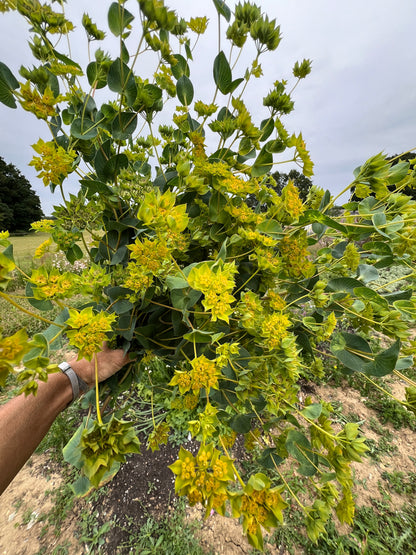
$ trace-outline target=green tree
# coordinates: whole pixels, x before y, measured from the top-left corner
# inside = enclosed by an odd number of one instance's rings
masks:
[[[266,185],[278,193],[279,197],[281,195],[284,188],[291,180],[297,189],[300,198],[304,203],[313,184],[313,183],[310,179],[297,170],[293,169],[288,172],[289,173],[274,172],[266,183]],[[254,209],[257,205],[258,201],[255,194],[250,194],[247,199],[247,205]],[[266,204],[262,204],[261,209],[262,211],[267,208]]]
[[[44,217],[41,207],[39,197],[31,187],[29,182],[13,164],[7,164],[1,156],[0,159],[0,230],[12,232],[29,230],[31,223]]]
[[[312,181],[307,177],[297,170],[293,169],[286,173],[274,172],[272,176],[276,183],[273,187],[280,196],[283,189],[289,181],[293,181],[293,183],[298,190],[299,196],[303,202],[306,201],[307,196],[310,189],[313,185]]]

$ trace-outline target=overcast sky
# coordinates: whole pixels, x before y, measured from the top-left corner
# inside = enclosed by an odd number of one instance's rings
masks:
[[[415,34],[416,0],[351,0],[344,2],[329,0],[264,0],[257,2],[268,15],[280,24],[283,37],[280,47],[261,62],[265,76],[261,85],[255,81],[246,98],[251,110],[257,114],[256,123],[268,115],[262,106],[262,98],[277,79],[290,79],[294,62],[308,57],[313,60],[312,72],[295,90],[295,112],[284,120],[289,131],[302,132],[315,165],[314,183],[336,194],[351,182],[353,169],[372,155],[382,151],[391,155],[416,147],[416,47]],[[40,137],[50,140],[45,124],[20,108],[11,110],[0,104],[0,156],[12,163],[27,177],[40,197],[45,215],[51,214],[52,206],[59,202],[36,176],[36,171],[28,165],[34,153],[30,146]],[[212,78],[212,61],[216,54],[216,13],[211,0],[172,0],[165,3],[187,19],[191,16],[206,15],[210,18],[210,31],[197,47],[195,54],[196,64],[191,69],[191,76],[196,88],[195,98],[209,102]],[[8,65],[19,80],[18,69],[22,64],[30,67],[33,63],[27,43],[29,34],[22,18],[12,13],[0,14],[0,60]],[[111,4],[102,0],[68,0],[67,15],[77,25],[86,6],[89,14],[102,28],[106,26],[106,7]],[[72,53],[74,60],[85,51],[84,33],[75,36]],[[137,0],[130,0],[125,6],[136,14]],[[251,62],[251,55],[241,60],[242,64]],[[104,44],[104,50],[111,50],[111,45]],[[235,2],[228,0],[231,9]],[[64,51],[63,43],[57,50]]]

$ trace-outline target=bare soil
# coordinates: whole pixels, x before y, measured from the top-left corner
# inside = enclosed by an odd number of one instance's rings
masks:
[[[156,517],[167,513],[175,502],[174,487],[174,478],[167,466],[177,459],[178,448],[168,444],[155,453],[143,449],[143,454],[132,456],[106,488],[105,496],[101,496],[98,502],[78,500],[66,519],[59,537],[55,536],[52,526],[47,526],[46,516],[53,506],[51,496],[46,493],[59,487],[62,481],[61,473],[49,462],[47,454],[34,455],[0,499],[0,555],[36,555],[52,553],[56,546],[65,546],[69,555],[80,555],[88,552],[79,535],[78,521],[81,510],[86,508],[94,513],[99,527],[110,520],[114,524],[106,537],[106,544],[99,548],[98,554],[109,555],[130,553],[124,546],[128,543],[132,526],[141,527],[150,515]],[[357,506],[370,505],[372,501],[384,499],[379,485],[383,471],[416,471],[416,433],[406,428],[396,430],[385,424],[385,429],[393,433],[392,443],[398,448],[395,452],[381,456],[377,462],[368,457],[363,464],[353,463],[356,486],[355,491]],[[204,522],[202,510],[194,507],[187,510],[187,518],[201,523],[201,527],[197,534],[201,544],[207,553],[230,555],[244,555],[253,552],[242,534],[241,527],[236,521],[213,514]],[[379,442],[380,436],[369,428],[368,423],[372,417],[376,418],[376,413],[365,406],[359,392],[348,387],[332,388],[326,386],[314,388],[313,395],[331,402],[342,403],[342,414],[356,414],[363,422],[361,428],[368,438]],[[390,492],[390,503],[393,508],[399,508],[405,500],[398,494]],[[269,553],[283,555],[287,553],[285,546],[272,549],[268,546]],[[198,447],[196,443],[189,442],[185,447],[194,452]],[[393,388],[400,397],[402,385],[398,382]],[[349,527],[343,526],[338,531],[343,534],[349,533]]]

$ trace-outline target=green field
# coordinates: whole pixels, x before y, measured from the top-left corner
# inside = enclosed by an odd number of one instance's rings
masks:
[[[9,239],[13,246],[13,251],[16,262],[21,262],[30,258],[31,259],[37,247],[42,243],[49,238],[50,234],[41,232],[35,233],[33,232],[23,236],[10,237]]]

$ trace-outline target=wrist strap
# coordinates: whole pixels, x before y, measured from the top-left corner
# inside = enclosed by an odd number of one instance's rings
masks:
[[[66,361],[58,365],[59,369],[67,376],[71,384],[73,394],[73,398],[70,404],[76,400],[84,393],[89,389],[87,384],[77,375],[73,369]]]

